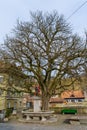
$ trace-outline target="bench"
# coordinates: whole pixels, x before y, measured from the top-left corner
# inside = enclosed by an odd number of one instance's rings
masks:
[[[61,109],[61,114],[77,114],[77,110],[75,109],[63,109],[62,111]]]
[[[78,120],[80,123],[81,124],[87,124],[87,115],[80,115],[76,116],[72,117],[71,116],[70,121],[74,121]]]

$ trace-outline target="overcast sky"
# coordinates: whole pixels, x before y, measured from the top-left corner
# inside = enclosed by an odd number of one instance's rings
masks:
[[[24,21],[28,21],[30,17],[29,16],[29,12],[31,11],[35,11],[40,10],[44,12],[52,12],[53,10],[57,10],[59,14],[63,14],[65,16],[65,20],[66,19],[79,7],[85,2],[87,1],[85,0],[0,0],[0,43],[3,43],[3,39],[4,39],[6,34],[9,34],[16,24],[17,19]],[[78,33],[82,36],[83,36],[84,30],[87,29],[87,2],[81,9],[76,12],[73,16],[68,19],[68,22],[70,22],[72,26],[73,32],[77,32]]]

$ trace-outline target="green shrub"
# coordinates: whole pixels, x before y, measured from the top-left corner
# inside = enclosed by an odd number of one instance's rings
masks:
[[[5,117],[9,117],[12,113],[13,112],[13,108],[7,108],[6,110]]]

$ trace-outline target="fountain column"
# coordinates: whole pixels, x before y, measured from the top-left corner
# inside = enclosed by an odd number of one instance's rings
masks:
[[[34,112],[40,112],[41,110],[41,101],[40,97],[36,96],[33,97],[34,101],[33,100],[34,104],[33,103],[34,106]]]

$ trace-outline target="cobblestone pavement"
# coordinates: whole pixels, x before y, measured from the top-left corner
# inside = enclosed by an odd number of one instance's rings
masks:
[[[24,124],[16,123],[18,124],[12,123],[0,123],[0,130],[87,130],[87,126],[85,125],[71,125],[69,124],[57,125],[53,126],[55,125],[41,125],[37,124],[39,125],[35,124]]]
[[[74,115],[64,115],[58,114],[57,117],[58,121],[57,119],[57,122],[50,124],[37,124],[33,123],[35,124],[29,123],[21,123],[17,121],[19,120],[12,120],[6,123],[0,123],[0,130],[87,130],[87,124],[73,124],[75,125],[69,124],[65,122],[64,121],[71,118],[72,116],[76,116]],[[86,116],[87,118],[87,115]]]

